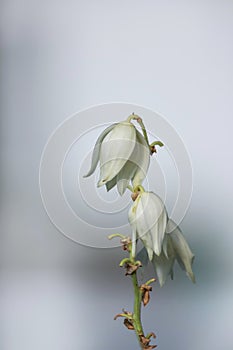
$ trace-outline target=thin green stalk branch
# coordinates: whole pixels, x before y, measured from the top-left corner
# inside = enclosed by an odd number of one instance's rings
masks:
[[[150,147],[147,133],[146,129],[141,117],[133,113],[127,118],[126,122],[131,122],[131,120],[136,120],[140,126],[143,133],[143,135],[148,146],[149,147]]]
[[[108,236],[109,241],[110,240],[114,238],[119,237],[122,239],[127,238],[123,235],[118,233],[114,234],[112,234]]]
[[[163,147],[165,145],[160,141],[155,141],[151,143],[150,146],[151,147],[158,145],[159,147]]]
[[[141,128],[146,142],[148,146],[150,146],[149,143],[149,141],[146,129],[144,124],[141,118],[139,116],[137,120],[137,121]]]

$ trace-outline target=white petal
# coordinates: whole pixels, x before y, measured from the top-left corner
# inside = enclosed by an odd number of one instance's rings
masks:
[[[136,257],[136,260],[138,260],[142,263],[142,267],[146,267],[147,266],[149,261],[147,251],[145,247],[143,247],[138,253]]]
[[[106,183],[106,187],[107,191],[110,191],[117,183],[117,176],[114,177],[114,178]]]
[[[147,225],[147,220],[146,222],[145,216],[146,210],[149,208],[143,206],[142,197],[148,192],[146,192],[139,195],[134,203],[132,211],[135,213],[133,218],[134,220],[133,224],[136,226],[138,236],[142,241],[147,250],[150,261],[152,260],[153,256],[153,244],[151,235]],[[148,203],[144,201],[146,204]],[[132,222],[131,220],[131,224],[132,226]]]
[[[144,234],[142,238],[140,235],[138,229],[139,227],[137,219],[137,215],[138,207],[140,203],[140,199],[141,195],[139,195],[133,204],[129,211],[128,216],[129,221],[131,226],[132,232],[132,236],[136,237],[141,239],[147,251],[149,258],[150,262],[152,260],[153,256],[152,242],[151,238],[149,234]]]
[[[136,140],[136,130],[134,126],[130,123],[123,122],[118,124],[112,129],[104,139],[101,145],[100,154],[100,179],[97,186],[102,186],[107,182],[113,179],[120,171],[130,157],[134,149]]]
[[[145,178],[147,174],[148,169],[150,160],[150,151],[148,146],[144,138],[139,131],[136,131],[136,139],[137,143],[135,148],[137,149],[136,152],[136,156],[135,160],[132,156],[130,159],[137,164],[137,172],[136,170],[134,177],[133,175],[132,182],[134,188],[138,185],[140,185]]]
[[[137,238],[137,231],[135,217],[135,209],[137,205],[138,201],[137,203],[138,198],[137,198],[134,203],[132,207],[130,209],[128,213],[128,217],[130,225],[131,225],[132,233],[132,240],[136,240]],[[133,245],[135,248],[136,250],[136,245],[137,244]],[[131,252],[134,254],[137,252],[135,251],[136,252]]]
[[[173,272],[173,267],[175,258],[172,256],[168,259],[163,252],[159,255],[161,256],[154,255],[153,260],[153,265],[155,270],[161,287],[163,286],[169,274],[170,275],[172,276]]]
[[[147,251],[148,255],[150,261],[152,261],[153,257],[153,249],[151,247],[151,239],[149,235],[148,233],[148,235],[144,235],[143,239],[142,237],[141,239]]]
[[[181,266],[181,267],[185,269],[188,276],[192,281],[193,282],[195,282],[195,278],[194,274],[192,270],[192,264],[194,259],[194,255],[190,249],[189,245],[188,244],[179,227],[177,226],[175,230],[169,235],[171,239],[174,251],[175,251],[176,256],[177,260]]]
[[[84,177],[88,177],[88,176],[92,175],[95,170],[99,160],[99,156],[101,144],[106,135],[118,124],[113,124],[105,129],[100,135],[97,140],[93,150],[92,156],[91,167],[89,171]]]
[[[139,203],[140,199],[140,194],[133,203],[133,204],[130,208],[128,214],[128,219],[132,229],[133,230],[136,232],[137,230],[136,219],[136,215],[137,207]]]
[[[162,246],[162,250],[165,256],[169,259],[170,257],[175,255],[174,250],[171,239],[169,234],[165,233],[165,234]]]
[[[153,243],[153,249],[156,255],[160,255],[162,248],[163,241],[165,233],[165,231],[167,220],[167,214],[165,209],[164,209],[159,218],[157,224],[156,223],[152,229],[151,228],[151,232]]]
[[[152,192],[145,192],[141,194],[141,199],[138,205],[136,213],[137,230],[139,235],[143,241],[143,235],[150,236],[150,247],[158,256],[161,252],[163,239],[164,237],[167,220],[167,216],[165,208],[163,203],[161,199],[156,195]],[[147,236],[147,240],[149,243],[149,239]]]
[[[150,154],[149,148],[145,141],[144,137],[136,129],[136,140],[134,149],[129,159],[123,167],[117,176],[118,191],[120,195],[123,195],[131,179],[135,178],[136,182],[132,181],[134,186],[141,184],[146,175],[148,168],[149,164]],[[137,173],[136,179],[135,173]]]
[[[136,165],[130,161],[127,161],[123,167],[120,171],[117,176],[117,185],[118,191],[121,196],[123,195],[130,181],[136,170]]]
[[[169,234],[175,230],[178,226],[172,219],[169,219],[167,223],[166,229],[166,233]]]

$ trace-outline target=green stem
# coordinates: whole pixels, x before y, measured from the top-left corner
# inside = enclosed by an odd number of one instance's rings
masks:
[[[144,124],[141,118],[137,120],[139,125],[140,125],[141,128],[146,142],[149,147],[149,142],[147,132]]]
[[[137,277],[137,273],[135,272],[132,276],[132,281],[134,289],[134,307],[133,318],[135,331],[139,341],[140,345],[141,345],[140,339],[140,335],[143,335],[143,329],[141,321],[141,297],[142,297],[141,293],[140,288],[138,285]]]
[[[135,185],[134,192],[138,191],[143,193],[144,191],[145,193],[145,190],[143,186],[141,185],[137,185],[136,187]]]
[[[152,147],[158,145],[159,147],[163,147],[165,145],[160,141],[155,141],[149,145]]]
[[[133,113],[126,119],[127,122],[131,122],[131,120],[136,120],[140,126],[142,130],[143,134],[143,135],[148,146],[148,147],[150,146],[149,143],[147,132],[144,124],[141,117]]]
[[[133,112],[126,120],[126,122],[132,122],[130,121],[135,119],[135,115]]]
[[[138,284],[137,275],[137,271],[136,271],[131,275],[134,292],[134,306],[133,317],[133,321],[135,332],[137,336],[139,343],[142,349],[141,339],[140,341],[140,336],[144,334],[143,331],[143,329],[141,321],[141,305],[142,293]],[[135,263],[135,259],[133,255],[132,249],[130,249],[130,259],[132,259]]]
[[[137,241],[136,232],[134,228],[132,231],[132,240],[130,252],[130,258],[134,260],[136,256],[136,247]]]
[[[125,239],[127,237],[121,234],[117,233],[116,234],[112,234],[108,236],[109,241],[110,240],[114,238],[119,237],[122,239]]]
[[[144,284],[148,285],[156,281],[156,280],[157,279],[153,278],[149,280]]]

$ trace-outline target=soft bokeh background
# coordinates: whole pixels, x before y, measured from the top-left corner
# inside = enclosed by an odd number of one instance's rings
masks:
[[[143,313],[146,330],[155,330],[158,336],[157,343],[160,349],[207,350],[217,347],[228,350],[233,347],[232,252],[233,241],[232,230],[232,147],[231,142],[233,102],[232,96],[233,88],[233,2],[229,0],[173,1],[50,1],[9,0],[1,2],[1,90],[0,94],[1,118],[1,277],[1,321],[0,348],[4,350],[31,350],[122,349],[137,348],[135,336],[122,327],[121,320],[113,321],[113,317],[122,307],[131,308],[132,298],[130,282],[116,265],[123,254],[119,249],[94,249],[81,246],[68,239],[58,232],[45,213],[39,193],[38,172],[42,150],[50,134],[67,116],[91,105],[113,101],[132,102],[161,112],[178,131],[190,153],[194,172],[194,186],[192,203],[181,226],[197,256],[194,267],[198,282],[194,287],[177,268],[175,281],[169,281],[164,288],[154,287],[153,302]]]

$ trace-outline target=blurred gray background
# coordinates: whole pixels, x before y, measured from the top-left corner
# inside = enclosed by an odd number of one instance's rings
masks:
[[[1,114],[1,235],[0,341],[2,350],[45,350],[138,349],[135,336],[123,327],[121,320],[113,321],[113,316],[124,307],[130,310],[132,306],[132,293],[130,281],[117,266],[124,253],[119,249],[95,249],[82,246],[64,237],[51,223],[42,205],[38,183],[39,162],[46,141],[57,125],[70,115],[92,105],[115,101],[128,102],[141,105],[162,113],[180,134],[190,154],[194,173],[194,184],[192,202],[181,226],[196,256],[194,268],[198,284],[192,285],[183,273],[177,269],[174,281],[170,281],[161,289],[155,284],[150,306],[143,311],[145,330],[157,332],[159,349],[206,350],[221,346],[222,350],[231,350],[233,345],[232,254],[233,237],[232,232],[232,146],[230,141],[232,132],[233,93],[233,2],[229,0],[213,1],[83,1],[1,1],[1,58],[0,62],[1,80],[0,102]]]

